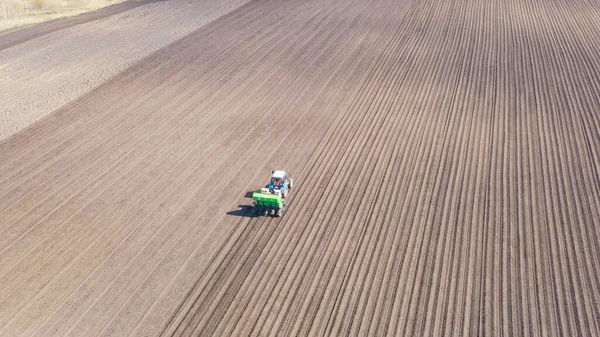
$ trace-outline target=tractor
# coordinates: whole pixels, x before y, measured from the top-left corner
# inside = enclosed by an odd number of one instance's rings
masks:
[[[253,210],[254,214],[272,215],[280,217],[287,208],[287,204],[286,199],[290,190],[293,188],[293,181],[289,176],[287,172],[280,170],[274,170],[272,173],[271,182],[259,191],[253,193]]]

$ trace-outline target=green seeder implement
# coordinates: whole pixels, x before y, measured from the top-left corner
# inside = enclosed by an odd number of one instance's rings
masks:
[[[254,202],[253,207],[255,213],[258,214],[281,216],[286,207],[284,198],[279,194],[275,194],[259,192],[253,192],[253,198]]]

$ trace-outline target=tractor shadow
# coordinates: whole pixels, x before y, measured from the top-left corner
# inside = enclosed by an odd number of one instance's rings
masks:
[[[238,209],[227,212],[225,213],[228,215],[242,217],[254,217],[254,213],[253,215],[252,210],[253,207],[250,205],[238,205]],[[253,193],[256,191],[252,190],[251,191],[247,191],[244,196],[244,198],[251,199],[252,199]]]
[[[232,211],[226,212],[227,215],[243,217],[253,217],[252,210],[253,207],[249,205],[238,205],[238,209]]]

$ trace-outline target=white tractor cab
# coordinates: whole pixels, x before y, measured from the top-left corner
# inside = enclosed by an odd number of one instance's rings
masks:
[[[273,170],[270,184],[266,187],[270,193],[274,194],[281,195],[281,197],[286,198],[289,190],[293,187],[293,180],[289,177],[288,173],[282,170]]]

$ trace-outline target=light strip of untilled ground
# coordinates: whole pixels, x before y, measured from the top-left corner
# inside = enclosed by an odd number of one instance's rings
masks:
[[[34,28],[27,28],[23,33],[26,37],[28,31],[32,31],[34,38],[11,44],[14,33],[0,37],[0,99],[3,103],[0,107],[0,140],[5,139],[59,108],[85,94],[102,83],[120,73],[134,63],[248,2],[248,0],[231,0],[227,1],[205,0],[200,1],[183,0],[147,1],[140,3],[132,1],[122,5],[126,11],[110,8],[93,15],[94,20],[75,20],[78,24],[36,37]],[[52,26],[49,22],[41,26]],[[3,44],[11,47],[2,48]]]

